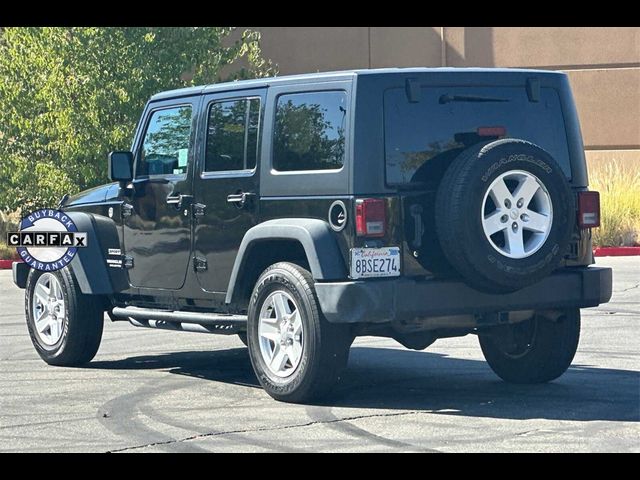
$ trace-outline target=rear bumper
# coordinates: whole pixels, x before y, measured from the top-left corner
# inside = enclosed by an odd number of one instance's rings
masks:
[[[407,321],[420,318],[455,315],[508,312],[513,311],[595,307],[610,300],[612,293],[612,272],[610,268],[589,267],[563,270],[530,287],[508,294],[489,294],[477,291],[460,282],[452,281],[399,279],[340,282],[336,283],[316,283],[317,296],[323,313],[330,323],[382,323],[396,321]]]

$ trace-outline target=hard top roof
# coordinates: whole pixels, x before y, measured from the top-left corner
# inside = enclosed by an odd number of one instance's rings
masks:
[[[442,73],[510,73],[544,75],[557,75],[561,72],[543,70],[525,69],[489,68],[465,68],[439,67],[437,68],[400,68],[364,69],[291,75],[221,83],[180,89],[162,92],[152,96],[151,101],[165,100],[173,98],[240,89],[260,88],[275,85],[284,85],[294,83],[308,83],[347,80],[356,76],[367,75]]]

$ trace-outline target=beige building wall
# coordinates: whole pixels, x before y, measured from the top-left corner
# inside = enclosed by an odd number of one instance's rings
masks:
[[[593,158],[619,158],[625,161],[640,161],[640,28],[627,27],[252,27],[261,31],[264,54],[279,65],[280,74],[285,74],[360,68],[427,66],[482,67],[515,67],[563,70],[569,75],[580,116],[587,155]]]

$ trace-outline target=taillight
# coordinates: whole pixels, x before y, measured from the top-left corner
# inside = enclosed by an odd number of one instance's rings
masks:
[[[381,199],[358,199],[356,202],[356,232],[358,236],[375,237],[384,237],[386,230],[386,221],[385,202]]]
[[[586,191],[578,193],[578,223],[581,228],[595,228],[600,226],[600,199],[599,192],[593,191]]]

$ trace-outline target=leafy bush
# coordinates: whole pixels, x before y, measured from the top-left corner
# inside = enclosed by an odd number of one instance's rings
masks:
[[[73,193],[106,181],[106,155],[110,150],[129,149],[136,124],[145,103],[152,94],[169,89],[212,83],[222,79],[266,76],[275,73],[271,63],[262,58],[258,33],[247,30],[241,36],[234,34],[234,27],[12,27],[0,29],[0,210],[31,209],[54,206],[64,193]]]
[[[18,259],[18,257],[16,249],[8,246],[3,242],[1,243],[0,244],[0,260],[14,260]]]
[[[601,227],[593,231],[593,240],[594,246],[632,246],[640,244],[640,162],[620,162],[613,160],[592,162],[589,169],[590,189],[600,191],[601,205]]]
[[[18,256],[15,248],[8,247],[5,242],[7,233],[13,231],[17,231],[20,219],[18,214],[15,212],[8,214],[0,211],[0,260],[14,259]]]

